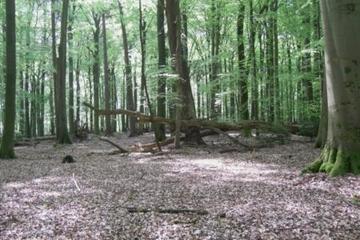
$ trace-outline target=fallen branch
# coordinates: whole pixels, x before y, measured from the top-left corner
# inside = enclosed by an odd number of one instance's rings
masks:
[[[184,130],[193,127],[201,129],[209,129],[216,128],[222,131],[238,131],[246,129],[260,129],[264,131],[267,131],[281,134],[288,135],[288,131],[284,128],[260,121],[242,121],[238,123],[234,124],[225,122],[218,122],[214,121],[193,119],[194,120],[181,120],[181,129]],[[99,115],[122,115],[120,114],[136,117],[139,121],[144,122],[149,122],[163,124],[167,124],[171,126],[175,126],[175,120],[156,116],[152,117],[138,112],[121,109],[111,110],[102,110],[96,109],[88,103],[82,103],[87,107],[94,111]]]
[[[203,215],[207,215],[210,213],[206,210],[190,209],[155,209],[141,208],[130,207],[126,208],[129,213],[147,213],[152,212],[164,214],[192,214]]]
[[[215,128],[211,128],[211,130],[212,130],[220,135],[224,135],[225,136],[229,139],[234,143],[238,145],[240,145],[248,149],[251,149],[252,147],[246,144],[242,143],[237,139],[231,136],[227,133],[219,129]]]
[[[129,151],[123,148],[117,144],[110,140],[106,138],[102,137],[99,138],[99,139],[106,142],[110,144],[118,149],[119,149],[120,153],[129,153]]]

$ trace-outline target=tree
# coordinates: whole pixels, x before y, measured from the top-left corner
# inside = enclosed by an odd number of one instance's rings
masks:
[[[5,4],[6,10],[6,85],[4,117],[4,131],[1,143],[0,152],[0,158],[15,158],[14,145],[15,126],[16,110],[16,33],[15,4],[15,0],[6,0]]]
[[[110,110],[110,92],[109,73],[108,54],[107,44],[106,25],[106,17],[104,12],[102,15],[103,44],[104,64],[104,72],[105,98],[105,108],[106,110]],[[112,134],[111,117],[112,116],[105,116],[105,124],[106,132],[107,136]]]
[[[166,116],[166,96],[165,98],[166,90],[166,77],[164,77],[164,69],[166,66],[166,38],[164,26],[165,22],[164,9],[164,0],[158,0],[157,5],[157,20],[158,54],[158,66],[159,70],[157,95],[157,116],[164,117]],[[165,125],[155,125],[155,129],[157,132],[157,140],[162,141],[166,139],[165,130]]]
[[[177,102],[182,104],[177,104],[176,108],[177,128],[177,133],[179,133],[180,123],[179,125],[180,120],[187,120],[196,119],[196,114],[194,100],[191,89],[189,72],[188,61],[186,57],[185,50],[182,39],[181,16],[179,0],[172,1],[170,0],[166,0],[166,10],[170,51],[175,64],[176,73],[178,74],[177,87],[177,95],[178,99]],[[203,143],[200,133],[199,129],[195,127],[186,129],[185,134],[185,142],[189,142],[199,144]],[[175,145],[179,143],[179,134],[177,134],[177,141],[175,141]]]
[[[93,32],[94,47],[93,56],[93,64],[92,68],[93,78],[93,94],[94,106],[100,107],[99,106],[99,94],[100,62],[100,58],[99,54],[100,50],[99,48],[100,42],[100,23],[101,19],[99,14],[92,12],[95,28]],[[99,117],[95,112],[94,117],[94,130],[95,134],[99,134],[100,133],[99,122]]]
[[[335,0],[321,0],[321,10],[323,19],[325,36],[325,59],[328,111],[328,128],[326,145],[322,151],[320,157],[305,170],[313,172],[324,172],[328,173],[332,176],[342,175],[348,173],[360,174],[360,82],[359,78],[360,66],[360,51],[359,47],[360,33],[360,28],[359,26],[360,18],[358,6],[358,1],[352,0],[341,1]]]
[[[130,110],[135,110],[134,107],[133,87],[132,86],[132,75],[131,64],[129,54],[129,47],[127,33],[124,18],[123,8],[120,1],[118,1],[118,6],[120,14],[120,20],[122,32],[123,43],[124,55],[125,68],[126,88],[126,101],[127,109]],[[129,122],[128,120],[129,126],[129,136],[135,136],[136,134],[136,118],[132,117],[129,117]]]
[[[74,62],[73,53],[71,52],[73,49],[73,28],[75,9],[75,5],[73,5],[69,18],[68,35],[69,59],[68,57],[69,70],[68,73],[69,74],[68,81],[69,79],[68,85],[69,83],[68,96],[68,109],[69,129],[70,135],[74,135],[75,130],[75,126],[74,99]]]
[[[68,131],[67,125],[66,102],[66,91],[65,87],[66,79],[66,55],[67,47],[66,49],[67,41],[67,26],[68,20],[69,0],[64,0],[63,2],[61,22],[61,27],[60,42],[58,50],[59,54],[57,62],[56,84],[55,86],[56,92],[55,96],[56,123],[57,127],[56,128],[57,132],[56,133],[57,142],[61,144],[70,144],[71,140]]]

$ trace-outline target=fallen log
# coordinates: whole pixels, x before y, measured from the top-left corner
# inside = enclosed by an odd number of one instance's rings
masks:
[[[202,120],[195,119],[191,120],[181,120],[181,128],[182,130],[193,127],[201,129],[219,129],[224,132],[229,131],[240,131],[246,129],[258,129],[263,131],[272,132],[288,136],[288,131],[284,128],[280,126],[275,126],[266,122],[258,121],[242,121],[238,123],[234,124],[226,122],[219,122],[207,120]],[[175,126],[175,120],[156,116],[149,116],[138,112],[121,109],[111,110],[107,110],[95,109],[91,104],[84,102],[83,105],[89,108],[94,111],[99,115],[126,115],[136,117],[139,121],[163,124],[167,124],[171,126]]]

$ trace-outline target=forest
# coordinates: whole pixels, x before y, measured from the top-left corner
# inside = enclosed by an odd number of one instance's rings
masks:
[[[50,0],[0,0],[0,239],[261,239],[360,239],[360,0]]]

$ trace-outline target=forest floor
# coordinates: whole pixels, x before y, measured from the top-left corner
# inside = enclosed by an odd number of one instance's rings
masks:
[[[205,138],[208,145],[200,148],[186,147],[180,150],[175,150],[168,146],[162,154],[138,153],[110,155],[115,148],[91,135],[89,140],[67,146],[56,146],[50,141],[41,143],[35,146],[16,147],[17,159],[12,161],[0,161],[0,239],[195,239],[353,239],[360,239],[360,178],[352,176],[337,178],[329,178],[322,174],[300,175],[300,170],[319,155],[319,150],[315,150],[312,143],[292,142],[288,144],[248,151],[225,153],[221,154],[220,150],[231,147],[226,139],[214,136]],[[129,139],[122,135],[112,139],[123,146],[128,146],[137,142],[148,143],[154,138],[149,134],[140,137]],[[68,164],[61,163],[63,157],[69,154],[75,157],[76,163]],[[199,212],[185,212],[189,210],[202,210]]]

